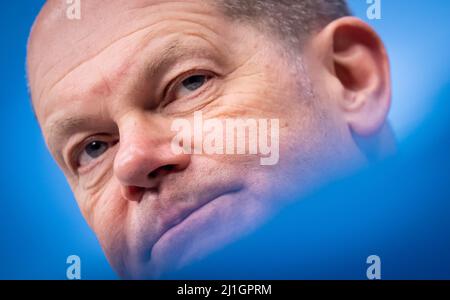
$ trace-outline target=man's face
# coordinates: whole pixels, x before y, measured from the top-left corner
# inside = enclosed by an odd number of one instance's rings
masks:
[[[29,53],[29,75],[34,107],[49,149],[67,177],[82,213],[96,234],[110,262],[119,274],[126,277],[153,277],[178,268],[213,251],[249,232],[270,216],[284,200],[304,194],[330,175],[352,157],[359,161],[361,156],[335,103],[329,99],[326,85],[318,80],[314,57],[302,52],[294,59],[281,50],[284,45],[267,35],[263,35],[251,26],[232,22],[202,1],[94,1],[83,2],[81,20],[72,21],[65,18],[65,5],[50,1],[42,12],[34,31]],[[176,118],[183,118],[193,122],[194,112],[200,111],[205,119],[279,119],[279,162],[274,165],[260,165],[260,155],[212,154],[176,154],[170,146],[176,133],[170,128]]]

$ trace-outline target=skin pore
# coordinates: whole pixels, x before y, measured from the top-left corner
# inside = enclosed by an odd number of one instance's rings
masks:
[[[27,66],[33,105],[48,148],[64,173],[86,220],[95,233],[110,263],[120,276],[128,278],[154,278],[181,267],[204,256],[250,232],[286,203],[305,194],[345,170],[355,168],[367,162],[367,155],[358,140],[377,141],[376,148],[383,152],[386,147],[384,136],[387,130],[385,121],[390,101],[389,65],[382,43],[369,27],[353,17],[337,20],[315,34],[302,49],[285,51],[286,45],[247,24],[232,22],[203,1],[89,1],[83,2],[82,20],[72,21],[64,17],[66,7],[62,1],[48,1],[34,25],[29,44]],[[261,167],[258,155],[198,155],[174,154],[169,145],[175,133],[169,129],[174,118],[192,119],[194,111],[202,111],[204,118],[280,119],[280,158],[277,165]]]

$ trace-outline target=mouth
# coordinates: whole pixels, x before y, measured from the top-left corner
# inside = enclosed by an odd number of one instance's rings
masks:
[[[230,197],[242,190],[242,187],[238,187],[224,192],[218,193],[206,198],[206,201],[200,201],[200,204],[193,207],[187,208],[175,214],[171,217],[163,218],[163,224],[166,224],[158,237],[154,241],[151,246],[148,253],[150,254],[149,261],[151,261],[154,257],[154,248],[166,248],[170,241],[176,240],[176,237],[184,233],[194,233],[201,229],[203,223],[208,222],[206,221],[210,216],[209,210],[214,206],[219,206],[224,204],[218,202],[226,202],[226,200],[230,200]]]

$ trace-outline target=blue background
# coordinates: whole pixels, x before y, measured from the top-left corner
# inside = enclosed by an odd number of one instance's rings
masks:
[[[450,217],[450,120],[449,89],[450,62],[448,55],[450,40],[450,1],[382,0],[382,19],[371,21],[366,18],[366,0],[350,0],[350,4],[354,13],[374,26],[385,42],[391,58],[394,94],[390,118],[399,141],[399,152],[398,156],[323,189],[320,193],[302,202],[237,247],[232,245],[221,256],[181,273],[180,277],[252,277],[265,275],[257,259],[263,259],[272,271],[271,275],[280,278],[365,278],[367,255],[376,254],[382,258],[382,275],[384,279],[407,278],[450,278]],[[30,27],[43,1],[10,1],[2,5],[0,18],[3,43],[1,50],[1,85],[0,134],[3,138],[0,150],[0,185],[2,192],[0,207],[0,279],[66,279],[66,257],[74,253],[82,258],[82,279],[112,279],[116,278],[103,255],[96,239],[81,216],[66,181],[47,151],[32,111],[26,87],[25,74],[26,41]],[[238,273],[227,268],[226,255],[251,271]],[[278,239],[278,247],[260,247],[272,236],[275,240],[281,233],[298,239]],[[288,232],[276,229],[285,224],[294,224]],[[290,258],[289,268],[282,268],[286,258]]]

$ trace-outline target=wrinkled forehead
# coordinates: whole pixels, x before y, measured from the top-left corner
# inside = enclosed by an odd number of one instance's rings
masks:
[[[80,7],[74,6],[77,1],[50,0],[46,3],[36,20],[31,33],[28,48],[27,64],[29,84],[35,108],[46,84],[60,80],[63,75],[87,59],[94,57],[109,45],[132,33],[137,32],[165,19],[169,22],[171,14],[181,13],[185,16],[197,17],[216,14],[214,8],[205,1],[189,0],[180,1],[158,0],[109,0],[79,1]],[[76,14],[79,7],[79,19]]]

